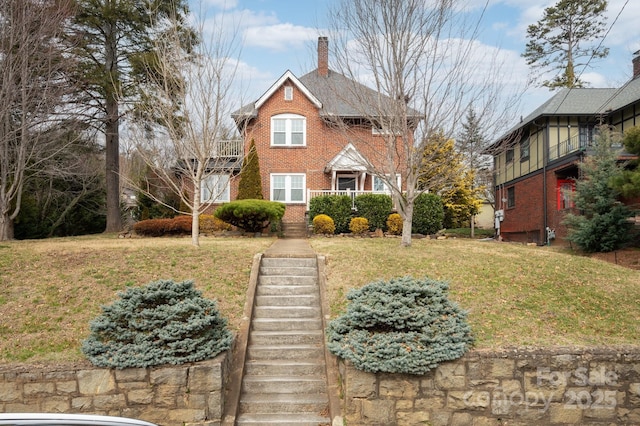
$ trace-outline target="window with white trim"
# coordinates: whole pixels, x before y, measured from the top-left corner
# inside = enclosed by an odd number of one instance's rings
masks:
[[[270,181],[270,197],[271,201],[277,201],[287,203],[305,203],[305,188],[306,174],[271,174]]]
[[[285,101],[289,101],[293,100],[293,87],[291,86],[285,86],[284,89],[284,99]]]
[[[373,192],[378,192],[391,193],[390,189],[385,181],[381,177],[373,175],[372,188]],[[396,177],[396,182],[399,188],[401,185],[401,178],[399,174],[397,174]]]
[[[211,203],[228,202],[230,198],[229,174],[214,174],[206,177],[201,184],[201,202],[206,203]]]
[[[282,114],[271,117],[271,146],[306,146],[306,117],[294,114]]]

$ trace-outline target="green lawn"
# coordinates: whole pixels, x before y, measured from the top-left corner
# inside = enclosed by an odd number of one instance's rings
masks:
[[[313,238],[308,241],[316,251],[327,258],[328,290],[334,317],[344,309],[346,291],[377,279],[408,275],[425,276],[449,281],[451,298],[467,310],[479,347],[487,348],[520,345],[592,345],[639,344],[640,331],[640,271],[627,269],[606,262],[561,252],[549,247],[531,247],[466,239],[432,240],[415,240],[410,248],[401,248],[399,239]],[[88,323],[100,313],[100,306],[115,301],[118,291],[160,279],[193,280],[206,297],[218,300],[220,309],[234,331],[240,324],[253,255],[265,250],[274,240],[270,238],[201,238],[201,248],[192,248],[190,238],[145,238],[119,239],[113,235],[0,243],[0,363],[75,361],[82,358],[79,348],[82,340],[88,335]]]
[[[476,346],[482,348],[515,346],[639,344],[640,337],[640,271],[628,269],[602,261],[572,254],[550,247],[537,247],[464,239],[430,240],[426,239],[414,240],[410,248],[401,247],[398,239],[312,238],[312,247],[327,258],[328,290],[333,317],[345,309],[345,296],[348,290],[378,279],[388,279],[395,276],[429,277],[450,283],[450,297],[470,313],[468,317],[476,338]]]

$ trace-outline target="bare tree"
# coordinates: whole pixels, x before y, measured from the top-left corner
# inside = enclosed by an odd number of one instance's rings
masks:
[[[497,48],[491,53],[477,42],[480,18],[474,18],[473,22],[465,21],[466,12],[456,0],[439,0],[428,2],[421,0],[343,0],[332,9],[330,18],[337,41],[332,51],[338,71],[353,82],[350,88],[341,87],[342,100],[368,121],[377,125],[385,142],[385,150],[378,150],[379,157],[370,161],[368,172],[382,179],[390,190],[403,221],[402,245],[410,246],[414,201],[419,194],[441,182],[427,182],[422,174],[431,169],[432,158],[425,154],[425,147],[437,134],[453,137],[469,105],[473,104],[488,128],[500,121],[499,116],[509,110],[511,98],[498,108],[500,89],[505,83]],[[375,100],[363,92],[356,81],[363,81],[380,93]],[[402,179],[404,187],[396,182],[398,174]],[[442,175],[434,174],[433,179],[442,180]]]
[[[228,21],[223,23],[223,19],[231,19],[219,15],[214,22],[207,20],[207,28],[214,29],[210,36],[205,38],[204,21],[198,27],[198,32],[203,41],[190,52],[184,49],[179,31],[168,31],[166,36],[157,40],[158,62],[148,66],[148,78],[156,81],[159,98],[167,101],[148,104],[148,114],[158,118],[161,125],[153,134],[138,128],[136,140],[138,154],[154,171],[168,189],[178,195],[188,210],[179,213],[192,215],[192,244],[199,247],[199,215],[209,208],[212,201],[229,201],[230,180],[242,164],[243,146],[241,139],[231,139],[229,133],[232,124],[231,113],[241,100],[238,91],[239,86],[235,80],[241,44],[237,38],[238,31],[230,28]],[[137,185],[144,193],[153,198],[153,192]]]
[[[62,35],[63,24],[72,14],[72,2],[63,0],[1,0],[0,8],[0,240],[13,239],[13,222],[20,211],[25,180],[47,168],[43,165],[56,156],[57,152],[64,149],[64,143],[52,136],[51,130],[59,125],[62,119],[68,124],[69,113],[62,110],[66,97],[72,89],[66,76],[73,62],[66,53]]]

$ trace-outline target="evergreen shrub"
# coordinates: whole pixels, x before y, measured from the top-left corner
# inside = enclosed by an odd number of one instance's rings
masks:
[[[369,224],[369,230],[374,231],[377,229],[387,230],[386,224],[386,220],[389,214],[391,213],[393,204],[390,196],[385,194],[364,194],[357,196],[354,200],[358,215],[367,219]]]
[[[285,203],[255,199],[246,199],[244,200],[238,200],[223,204],[214,213],[215,217],[244,230],[248,232],[259,232],[273,222],[277,222],[281,220],[285,211]]]
[[[160,280],[141,287],[133,287],[119,293],[120,298],[111,305],[102,307],[102,314],[90,323],[90,336],[82,343],[82,352],[96,366],[121,369],[135,367],[139,368],[165,364],[179,364],[209,359],[230,348],[233,337],[231,332],[226,328],[227,320],[220,315],[215,301],[204,298],[194,287],[193,281],[175,282],[171,280]]]
[[[309,216],[312,221],[319,214],[324,214],[332,218],[335,224],[336,229],[335,233],[345,233],[350,232],[348,228],[350,220],[352,217],[352,202],[351,197],[344,195],[325,195],[312,198],[310,201],[310,209]]]
[[[366,233],[369,229],[369,223],[367,219],[363,217],[356,217],[351,219],[349,226],[350,231],[354,234],[359,235]]]
[[[246,199],[263,199],[262,190],[262,185],[258,155],[254,139],[252,139],[250,145],[249,152],[243,160],[242,168],[239,177],[237,200]]]
[[[315,216],[312,222],[313,224],[313,230],[315,234],[319,234],[330,235],[334,234],[335,230],[335,226],[334,222],[332,218],[324,214],[320,214]]]
[[[138,222],[133,225],[133,229],[136,234],[144,236],[155,237],[163,236],[169,232],[168,230],[172,227],[171,223],[172,219],[165,218],[163,219],[151,219],[143,220]]]
[[[233,229],[232,225],[229,224],[214,216],[215,215],[202,214],[199,219],[200,223],[200,231],[206,233],[210,233],[224,231],[229,231]]]
[[[403,220],[400,214],[396,213],[393,213],[388,216],[386,223],[387,228],[387,232],[392,235],[401,235],[403,228]]]
[[[346,313],[330,322],[327,329],[327,347],[335,355],[352,362],[357,369],[372,373],[383,372],[423,375],[443,362],[461,357],[473,342],[470,328],[466,320],[466,312],[448,299],[448,283],[427,278],[419,279],[405,277],[370,283],[359,289],[353,289],[346,295],[349,302]]]
[[[431,193],[422,193],[414,200],[414,208],[412,222],[412,232],[425,235],[435,234],[442,229],[444,217],[444,207],[441,199],[438,195]]]

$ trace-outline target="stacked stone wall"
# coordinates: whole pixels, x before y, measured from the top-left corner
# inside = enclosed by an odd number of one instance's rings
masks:
[[[166,426],[181,426],[187,423],[214,426],[221,424],[224,406],[224,392],[229,370],[229,357],[226,352],[211,360],[175,366],[165,366],[148,368],[107,369],[94,367],[89,364],[73,366],[15,368],[0,367],[0,412],[26,412],[77,413],[119,416],[141,419]]]
[[[640,347],[622,351],[610,349],[552,350],[471,351],[459,360],[445,363],[425,375],[372,374],[356,370],[349,362],[340,361],[339,365],[341,377],[345,419],[348,426],[404,425],[458,426],[521,425],[640,425]]]

